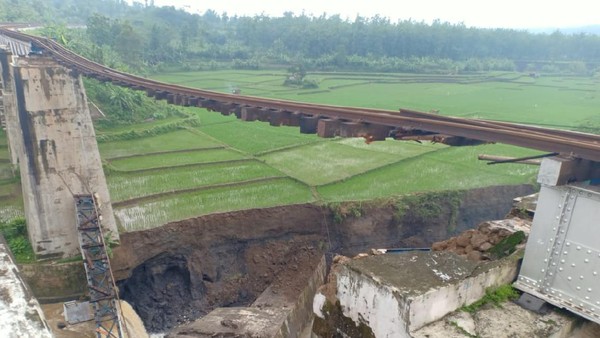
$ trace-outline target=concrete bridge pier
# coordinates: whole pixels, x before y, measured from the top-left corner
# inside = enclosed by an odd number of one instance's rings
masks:
[[[4,122],[8,140],[10,158],[13,166],[13,174],[17,171],[19,166],[18,161],[18,155],[21,151],[20,148],[22,145],[22,136],[19,128],[11,127],[18,125],[17,117],[16,110],[16,101],[14,83],[13,72],[10,65],[13,61],[13,56],[11,52],[6,50],[0,49],[0,81],[2,84],[1,94],[3,107],[2,112]]]
[[[1,57],[3,83],[10,83],[14,92],[14,105],[5,106],[10,147],[14,163],[19,165],[28,230],[33,249],[38,258],[56,258],[73,256],[79,253],[76,225],[76,213],[73,195],[82,194],[97,194],[101,206],[100,210],[105,237],[109,236],[111,241],[118,241],[119,237],[115,221],[89,110],[86,95],[80,75],[60,65],[50,58],[36,56],[16,59],[11,65],[9,58]]]

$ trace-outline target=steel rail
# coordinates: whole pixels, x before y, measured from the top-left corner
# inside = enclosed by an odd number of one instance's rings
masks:
[[[398,112],[378,109],[350,107],[316,104],[222,93],[159,82],[112,69],[87,59],[65,48],[55,41],[5,29],[0,27],[0,33],[19,40],[31,42],[42,49],[60,63],[87,76],[97,78],[102,81],[111,81],[116,84],[142,90],[166,93],[199,100],[203,102],[211,101],[215,103],[293,112],[303,115],[367,124],[419,130],[492,142],[504,143],[552,152],[558,152],[600,162],[600,135],[589,134],[496,121],[447,117],[408,110]]]

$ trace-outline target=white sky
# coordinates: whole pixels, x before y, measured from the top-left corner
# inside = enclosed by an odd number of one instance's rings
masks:
[[[466,26],[517,28],[558,28],[600,24],[600,1],[596,0],[344,0],[215,0],[155,0],[155,5],[160,6],[167,5],[185,9],[194,13],[202,13],[209,8],[219,13],[227,12],[228,15],[253,15],[263,13],[270,16],[281,16],[286,10],[298,14],[304,13],[318,16],[325,12],[329,15],[339,14],[344,18],[355,18],[358,13],[364,17],[371,17],[377,14],[389,18],[393,21],[409,19],[430,23],[433,19],[455,23],[463,22]],[[129,0],[143,3],[145,0]]]

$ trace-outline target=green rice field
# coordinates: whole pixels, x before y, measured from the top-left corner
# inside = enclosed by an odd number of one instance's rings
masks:
[[[308,202],[323,203],[335,201],[368,200],[418,192],[473,188],[489,186],[534,183],[538,167],[518,164],[489,165],[476,159],[478,154],[521,157],[540,153],[534,150],[499,144],[464,147],[450,147],[440,144],[388,140],[366,144],[363,139],[322,139],[314,135],[303,135],[294,127],[274,127],[262,122],[243,122],[228,116],[198,108],[185,108],[185,112],[200,119],[200,125],[158,135],[99,144],[117,221],[122,231],[135,231],[210,213]],[[226,92],[238,87],[242,94],[339,105],[393,109],[405,108],[424,111],[437,110],[440,114],[536,124],[585,131],[600,131],[600,119],[596,108],[600,106],[600,78],[543,77],[534,79],[520,73],[495,73],[467,75],[366,74],[362,73],[314,73],[308,75],[319,82],[319,89],[299,89],[282,86],[286,73],[275,71],[218,71],[156,74],[155,79],[188,86]],[[0,180],[0,219],[23,212],[15,180]],[[99,134],[142,132],[160,124],[176,122],[177,117],[135,125],[99,130]],[[0,160],[7,156],[4,144],[0,139]]]

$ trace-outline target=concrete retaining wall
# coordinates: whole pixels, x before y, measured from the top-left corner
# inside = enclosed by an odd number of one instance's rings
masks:
[[[279,332],[275,337],[284,337],[297,338],[305,327],[311,323],[313,316],[313,300],[318,289],[325,281],[327,270],[327,265],[324,255],[319,262],[308,282],[307,285],[299,296],[291,311],[290,311]]]
[[[512,282],[516,276],[518,263],[515,256],[508,257],[499,261],[477,264],[450,253],[426,253],[410,252],[405,254],[376,256],[353,260],[343,265],[336,271],[337,295],[344,316],[353,320],[357,325],[361,323],[367,325],[376,337],[412,337],[411,332],[439,319],[462,306],[468,305],[483,297],[487,288],[495,287]]]
[[[79,261],[75,262],[58,264],[46,264],[42,263],[34,264],[23,264],[19,266],[22,278],[27,282],[36,298],[42,303],[50,303],[77,299],[84,295],[87,291],[87,282],[83,262]]]

